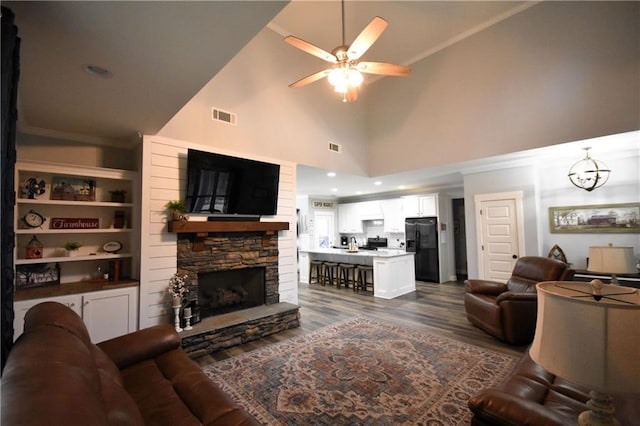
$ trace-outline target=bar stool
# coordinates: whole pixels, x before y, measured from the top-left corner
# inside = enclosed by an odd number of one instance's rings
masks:
[[[363,291],[367,291],[368,285],[371,285],[371,291],[374,292],[374,284],[373,267],[366,265],[358,265],[356,268],[356,279],[354,287],[354,292],[359,289]],[[368,274],[370,273],[371,280],[368,282]]]
[[[322,261],[316,260],[311,260],[310,262],[309,277],[308,281],[310,285],[312,283],[314,272],[315,274],[315,282],[317,283],[321,283],[322,279]]]
[[[349,285],[355,286],[355,265],[351,264],[344,263],[340,263],[338,266],[338,288],[341,288],[341,284],[344,284],[345,288],[349,288]]]
[[[323,286],[329,283],[329,285],[333,285],[337,284],[337,263],[333,262],[323,262],[323,279],[322,284]]]

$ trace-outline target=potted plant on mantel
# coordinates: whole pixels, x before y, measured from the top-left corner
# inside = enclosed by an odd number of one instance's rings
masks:
[[[64,249],[66,250],[67,256],[72,257],[77,255],[81,246],[80,242],[70,241],[64,244]]]
[[[170,214],[172,220],[177,221],[181,221],[189,219],[185,214],[187,210],[185,205],[182,200],[174,200],[169,202],[164,206]]]

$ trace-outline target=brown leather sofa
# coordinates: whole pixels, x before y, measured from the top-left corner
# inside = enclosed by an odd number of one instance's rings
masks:
[[[3,371],[0,424],[5,425],[119,425],[226,425],[258,425],[252,417],[233,403],[226,394],[211,381],[180,347],[180,338],[171,325],[167,324],[148,328],[95,345],[91,343],[86,327],[78,315],[62,304],[47,301],[32,308],[25,315],[25,331],[15,342]]]
[[[544,281],[572,281],[575,271],[562,262],[544,257],[529,256],[519,258],[515,265],[510,278],[506,283],[475,279],[466,280],[466,290],[464,301],[467,317],[470,322],[498,339],[514,345],[523,345],[531,343],[534,335],[537,315],[537,302],[536,283]]]
[[[472,425],[481,426],[515,425],[530,426],[566,426],[575,425],[579,414],[588,409],[586,403],[589,399],[589,390],[552,374],[533,362],[527,350],[508,378],[498,386],[484,390],[469,399],[468,405],[473,414]],[[615,409],[614,415],[622,426],[638,425],[637,420],[640,416],[640,396],[612,395]]]

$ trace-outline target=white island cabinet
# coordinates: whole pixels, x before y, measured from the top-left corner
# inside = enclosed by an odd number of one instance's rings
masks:
[[[316,249],[301,251],[299,260],[301,264],[300,271],[307,271],[300,274],[300,282],[308,283],[309,261],[315,260],[362,265],[373,266],[374,290],[374,297],[390,299],[415,291],[415,280],[414,253],[391,249],[363,250],[354,253],[343,249]]]

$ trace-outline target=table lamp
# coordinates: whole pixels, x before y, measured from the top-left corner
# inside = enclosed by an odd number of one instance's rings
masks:
[[[582,425],[618,424],[613,417],[614,411],[610,392],[640,394],[640,306],[640,291],[634,288],[611,285],[602,286],[600,280],[594,280],[595,287],[600,286],[600,296],[594,296],[594,289],[591,283],[551,281],[537,284],[538,302],[538,314],[534,339],[529,354],[535,362],[553,374],[591,389],[587,406],[588,410],[580,414],[577,422]]]
[[[592,272],[607,273],[611,273],[611,284],[618,284],[616,274],[635,273],[636,269],[634,262],[633,247],[614,247],[611,243],[607,246],[593,246],[589,247],[589,260],[587,269]]]

